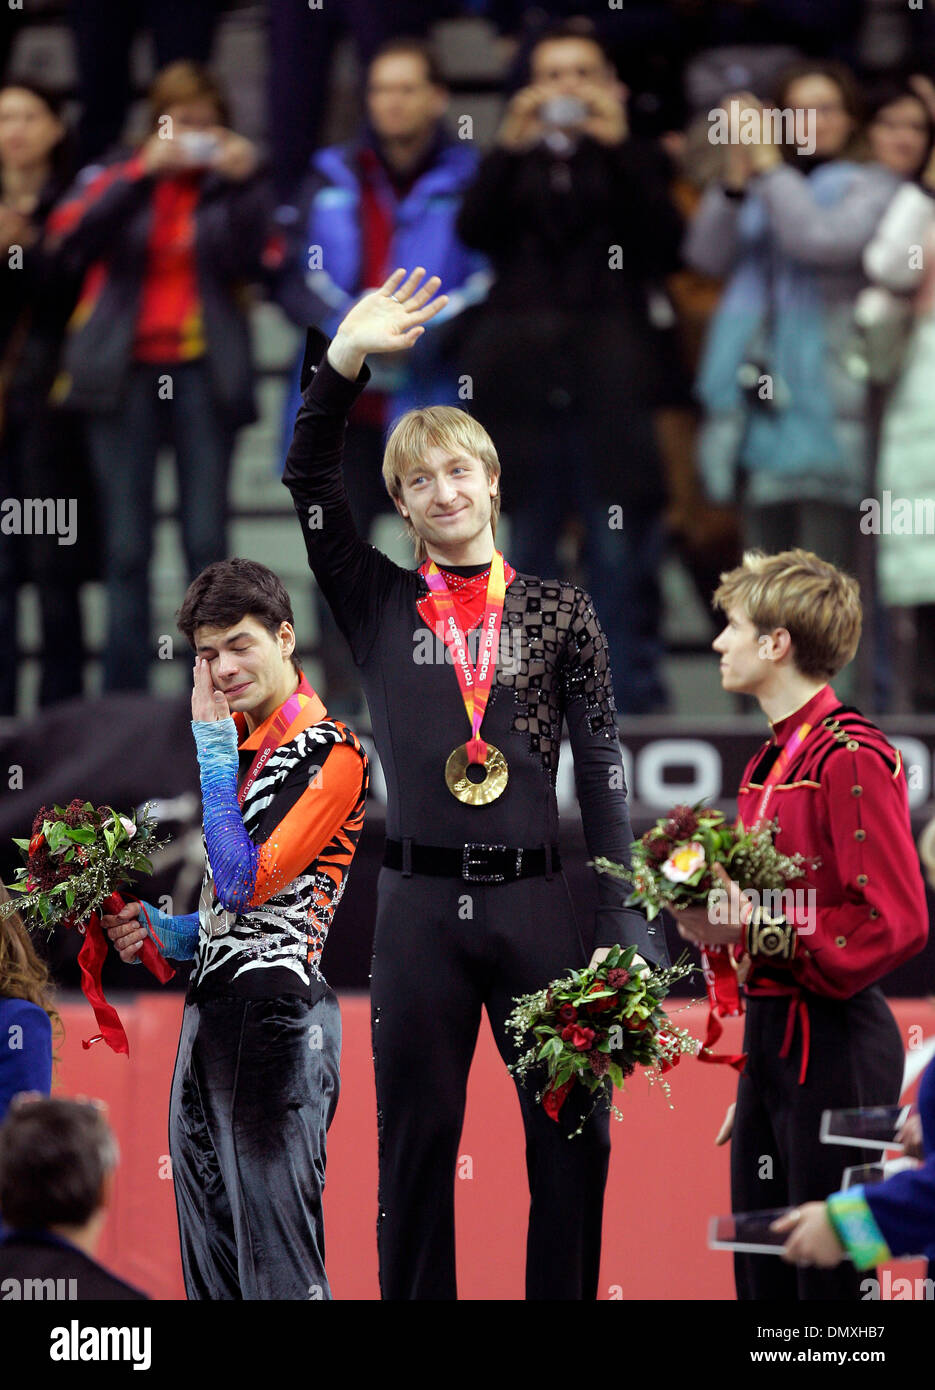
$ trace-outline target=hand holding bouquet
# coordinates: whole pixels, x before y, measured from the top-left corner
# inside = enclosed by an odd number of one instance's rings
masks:
[[[752,827],[728,823],[721,812],[699,803],[695,806],[677,805],[632,845],[630,868],[602,858],[593,861],[594,868],[633,885],[626,905],[642,907],[650,921],[665,907],[677,915],[694,913],[705,918],[690,925],[687,915],[678,923],[682,936],[699,944],[710,1007],[706,1035],[698,1054],[700,1061],[726,1064],[739,1069],[744,1065],[745,1054],[717,1054],[712,1047],[723,1031],[719,1019],[743,1014],[738,967],[740,927],[731,920],[737,913],[743,921],[756,901],[762,902],[764,894],[782,893],[792,880],[803,876],[808,863],[801,854],[783,855],[773,844],[778,822],[762,819]],[[726,907],[728,922],[724,924],[722,908]]]
[[[66,807],[41,808],[34,820],[31,839],[14,839],[26,860],[8,889],[19,897],[0,907],[0,917],[16,910],[30,930],[77,926],[85,937],[79,955],[83,992],[93,1006],[102,1036],[115,1051],[129,1053],[126,1036],[115,1010],[104,999],[99,973],[108,948],[100,925],[100,913],[117,913],[126,904],[116,889],[127,880],[153,871],[149,855],[167,842],[155,840],[155,824],[145,807],[139,817],[123,815],[106,806],[100,807],[75,799]],[[147,938],[139,958],[162,983],[175,973],[160,954],[152,940]]]
[[[759,894],[783,890],[792,879],[803,876],[807,864],[802,855],[785,856],[776,850],[773,840],[777,822],[767,820],[750,829],[730,824],[720,811],[698,806],[677,805],[632,845],[631,868],[598,857],[592,864],[597,870],[632,883],[633,890],[626,904],[644,907],[648,920],[653,920],[664,907],[676,912],[681,908],[707,907],[712,890],[719,894],[725,891],[714,866],[720,864],[732,881]]]
[[[607,1082],[620,1089],[638,1065],[644,1067],[652,1080],[659,1080],[668,1095],[668,1083],[662,1079],[684,1052],[696,1053],[698,1040],[672,1024],[660,1006],[674,982],[691,973],[693,966],[682,962],[664,969],[632,969],[636,948],[614,946],[598,966],[575,970],[541,990],[519,998],[506,1022],[522,1055],[508,1068],[525,1084],[538,1073],[545,1081],[537,1097],[550,1117],[557,1121],[561,1108],[576,1082],[593,1094],[608,1089]],[[619,1120],[624,1116],[611,1099],[611,1110]]]

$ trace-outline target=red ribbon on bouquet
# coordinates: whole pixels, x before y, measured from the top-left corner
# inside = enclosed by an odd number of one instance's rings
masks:
[[[708,994],[709,1008],[705,1037],[697,1054],[698,1061],[713,1064],[725,1064],[741,1072],[746,1060],[746,1053],[729,1054],[712,1052],[711,1049],[724,1032],[720,1018],[741,1016],[744,1010],[740,994],[739,983],[731,947],[708,944],[701,948],[701,961]]]
[[[126,1034],[116,1011],[104,996],[101,980],[102,966],[109,950],[99,913],[93,912],[84,927],[84,938],[78,958],[82,979],[82,989],[95,1014],[100,1033],[82,1042],[82,1047],[87,1050],[97,1041],[103,1040],[116,1052],[129,1055],[129,1046]],[[176,973],[158,950],[152,937],[146,936],[138,958],[162,984]],[[102,904],[103,913],[116,915],[127,903],[119,893],[112,893]]]
[[[671,1057],[662,1059],[659,1064],[660,1073],[663,1075],[678,1065],[681,1059],[681,1052],[676,1052]],[[657,1036],[660,1044],[664,1044],[668,1042],[673,1041],[669,1035],[660,1031]]]
[[[575,1078],[573,1077],[557,1087],[552,1081],[543,1096],[542,1102],[545,1112],[553,1121],[558,1122],[560,1111],[566,1099],[574,1084]]]
[[[721,1018],[742,1016],[744,1011],[736,969],[743,952],[737,947],[707,944],[701,948],[702,965],[709,999],[709,1011],[705,1038],[697,1055],[699,1061],[714,1064],[725,1064],[742,1071],[747,1054],[715,1054],[710,1049],[723,1033]],[[804,721],[782,747],[763,783],[753,825],[758,827],[765,818],[774,789],[778,785],[790,762],[813,727]],[[743,825],[738,814],[737,827]]]

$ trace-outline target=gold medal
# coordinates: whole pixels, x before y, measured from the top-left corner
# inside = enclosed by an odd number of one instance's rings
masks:
[[[449,755],[445,769],[445,781],[453,796],[466,805],[482,805],[490,803],[501,795],[508,781],[508,765],[500,750],[480,738],[481,725],[493,682],[505,591],[505,569],[502,554],[496,550],[490,567],[484,616],[481,629],[483,636],[475,670],[467,656],[467,643],[454,611],[454,604],[446,584],[433,560],[426,561],[423,571],[429,592],[428,600],[442,630],[443,638],[452,658],[472,732],[471,745],[487,747],[483,763],[471,762],[468,743],[460,745]],[[471,765],[483,771],[483,778],[474,782],[467,774]]]
[[[497,799],[506,787],[508,779],[508,764],[502,752],[491,744],[487,744],[487,755],[483,764],[472,764],[476,767],[483,767],[486,777],[474,783],[466,774],[469,764],[466,742],[453,750],[446,763],[445,780],[449,789],[458,800],[468,805],[485,805]]]

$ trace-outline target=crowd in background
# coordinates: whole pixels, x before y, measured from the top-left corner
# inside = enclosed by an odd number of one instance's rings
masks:
[[[349,306],[398,264],[439,273],[450,304],[403,363],[379,362],[348,427],[346,462],[351,508],[365,533],[388,507],[379,467],[388,423],[412,404],[449,403],[475,411],[500,449],[512,562],[523,571],[580,571],[610,637],[618,705],[625,715],[665,711],[660,574],[667,548],[677,549],[706,605],[718,574],[749,543],[775,550],[799,543],[861,575],[871,639],[864,703],[935,711],[935,544],[922,528],[869,537],[859,527],[861,501],[884,494],[935,503],[935,33],[927,12],[903,9],[908,43],[880,72],[858,48],[858,0],[766,0],[745,4],[644,0],[556,31],[548,26],[576,7],[505,0],[436,6],[438,16],[485,15],[504,41],[502,122],[489,149],[460,136],[437,53],[425,45],[427,4],[329,0],[313,26],[303,5],[268,4],[270,73],[266,147],[234,130],[225,94],[208,66],[221,3],[72,0],[80,120],[68,123],[60,96],[15,72],[8,14],[0,35],[0,499],[78,497],[82,520],[74,546],[0,530],[0,717],[17,712],[17,590],[35,584],[42,622],[42,705],[81,695],[86,663],[79,586],[99,578],[107,591],[104,689],[145,690],[153,652],[150,606],[156,453],[167,442],[174,450],[188,578],[228,552],[226,497],[236,432],[257,416],[248,308],[265,295],[295,323],[332,333]],[[16,918],[0,925],[0,1019],[27,1039],[0,1067],[0,1122],[20,1091],[0,1138],[0,1205],[18,1240],[0,1256],[0,1274],[81,1275],[86,1297],[141,1298],[93,1261],[118,1158],[105,1119],[91,1107],[48,1096],[59,1020],[47,975]],[[811,147],[711,142],[711,110],[758,105],[814,111]],[[339,147],[323,144],[327,70],[343,25],[355,31],[364,75],[359,134]],[[126,141],[130,44],[139,22],[152,29],[157,63],[144,129]],[[355,674],[321,604],[321,642],[329,706],[353,701]],[[298,362],[284,412],[283,452],[298,398]]]
[[[935,29],[924,11],[904,16],[904,47],[876,70],[858,41],[863,5],[767,0],[754,4],[626,4],[591,21],[569,5],[472,4],[334,3],[326,16],[273,0],[266,8],[270,76],[265,146],[233,129],[228,97],[209,67],[220,4],[75,4],[72,8],[80,118],[70,126],[58,96],[17,73],[10,43],[0,97],[0,499],[79,497],[83,523],[74,546],[6,528],[0,540],[0,645],[17,652],[17,587],[36,583],[43,633],[42,705],[82,694],[81,582],[99,577],[107,594],[104,689],[145,690],[153,655],[150,607],[157,454],[173,447],[188,578],[228,553],[227,494],[236,432],[257,417],[248,308],[263,295],[297,324],[332,332],[351,304],[399,264],[439,274],[451,301],[404,363],[382,362],[350,419],[346,463],[351,506],[364,534],[389,507],[379,469],[389,422],[412,404],[448,403],[472,410],[490,431],[502,458],[511,561],[522,571],[581,575],[609,636],[618,708],[623,714],[662,713],[672,702],[663,675],[661,571],[668,547],[678,550],[706,606],[717,574],[748,544],[774,550],[800,544],[859,575],[865,594],[867,671],[847,673],[839,692],[869,707],[935,710],[935,547],[930,532],[866,535],[860,504],[883,493],[935,503],[935,405],[927,388],[935,345]],[[450,100],[430,21],[484,15],[501,50],[503,115],[486,149]],[[359,132],[342,145],[323,144],[328,64],[342,30],[352,31],[363,67]],[[809,117],[784,144],[714,139],[713,110],[758,111],[760,104]],[[157,67],[143,129],[127,137],[129,46],[140,23],[152,30]],[[321,604],[324,698],[336,710],[353,706],[354,672]],[[16,713],[16,660],[0,664],[0,716]],[[284,416],[284,448],[298,401],[298,362]]]

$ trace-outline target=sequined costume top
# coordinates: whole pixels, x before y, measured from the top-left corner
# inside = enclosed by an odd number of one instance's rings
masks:
[[[417,605],[429,592],[421,573],[400,567],[358,535],[347,500],[342,464],[346,415],[371,376],[365,364],[355,383],[335,371],[324,356],[325,339],[312,331],[303,382],[304,392],[283,479],[293,495],[313,573],[352,651],[368,703],[386,785],[386,831],[388,838],[453,848],[478,843],[532,848],[559,842],[555,784],[564,719],[573,752],[576,782],[589,858],[603,856],[627,864],[632,839],[606,642],[589,596],[574,584],[517,573],[506,589],[497,669],[480,735],[506,756],[510,776],[502,796],[483,806],[465,805],[452,796],[443,773],[450,753],[471,735],[455,672],[443,641],[427,624]],[[599,874],[594,944],[635,944],[648,960],[665,958],[662,930],[649,928],[642,914],[625,907],[626,886]]]

